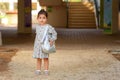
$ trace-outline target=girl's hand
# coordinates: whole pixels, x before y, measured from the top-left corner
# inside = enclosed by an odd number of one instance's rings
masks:
[[[50,42],[50,46],[54,45],[53,44],[53,41],[52,40],[48,41]]]

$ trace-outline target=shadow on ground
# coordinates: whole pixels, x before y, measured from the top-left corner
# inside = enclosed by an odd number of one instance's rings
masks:
[[[14,55],[15,57],[15,55],[18,50],[17,49],[13,49],[3,48],[0,47],[0,72],[4,71],[9,70],[8,68],[8,64],[11,60]]]

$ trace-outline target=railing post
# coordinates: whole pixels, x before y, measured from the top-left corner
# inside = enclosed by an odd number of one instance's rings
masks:
[[[67,23],[66,28],[68,28],[69,24],[68,26],[69,22],[68,24],[69,14],[69,10],[68,12],[69,8],[69,0],[66,0],[67,4],[66,7],[67,19]]]

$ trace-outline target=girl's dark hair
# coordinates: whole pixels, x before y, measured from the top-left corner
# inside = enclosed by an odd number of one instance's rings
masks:
[[[42,9],[38,12],[37,18],[38,18],[40,14],[44,14],[47,18],[48,16],[47,10],[46,12],[44,9]]]

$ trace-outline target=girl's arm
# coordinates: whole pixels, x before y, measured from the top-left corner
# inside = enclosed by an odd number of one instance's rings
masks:
[[[49,36],[50,41],[55,41],[57,38],[57,33],[53,27],[51,27],[49,28],[49,32],[50,38]]]

